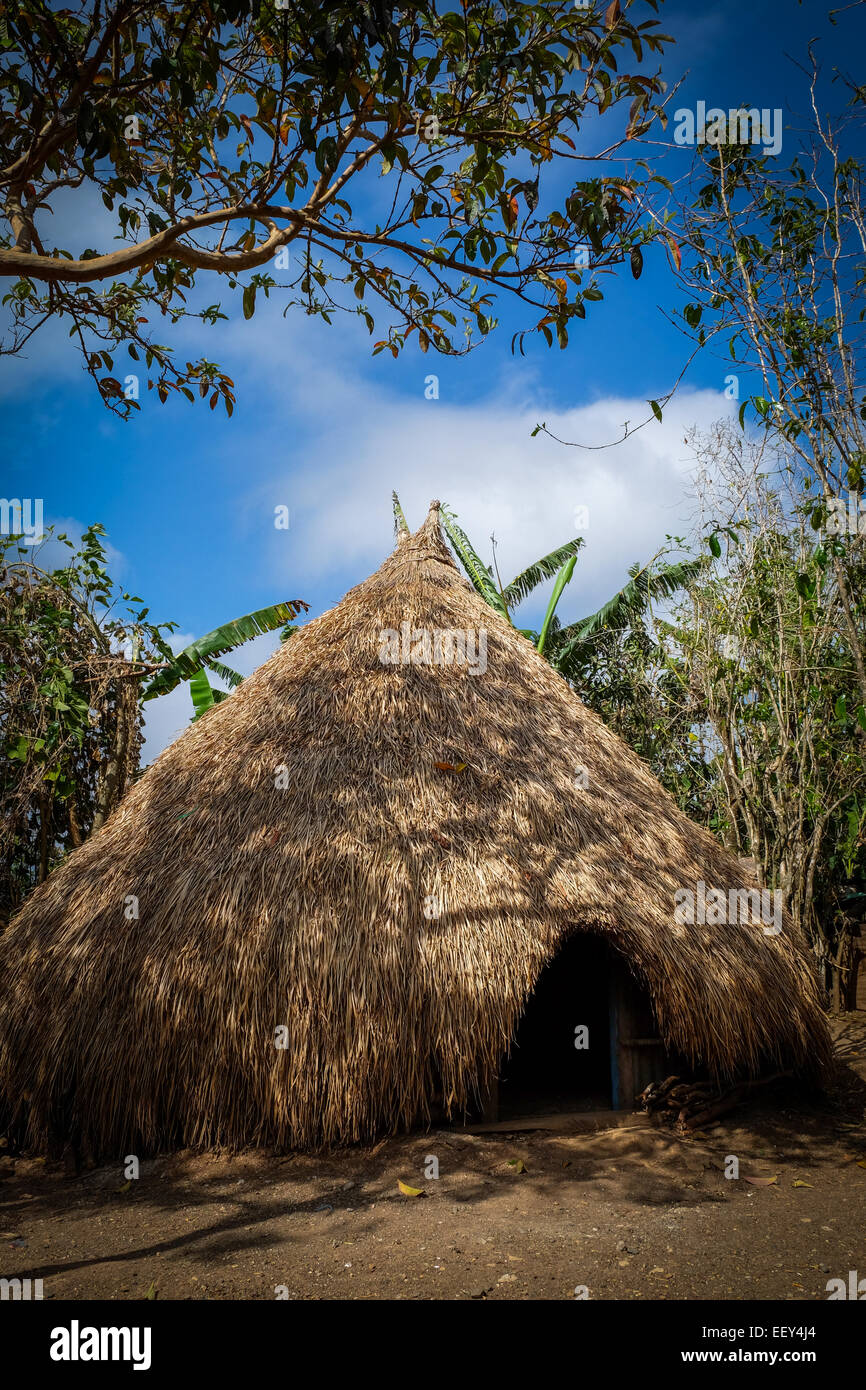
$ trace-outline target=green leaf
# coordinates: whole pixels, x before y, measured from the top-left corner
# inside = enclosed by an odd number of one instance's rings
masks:
[[[235,689],[242,683],[243,678],[238,672],[218,661],[214,660],[207,660],[207,669],[228,685],[231,690]],[[214,694],[220,695],[218,691]]]
[[[564,589],[570,581],[574,571],[577,556],[574,554],[559,571],[545,615],[536,648],[539,654],[543,654],[549,631],[559,600]]]
[[[588,643],[606,631],[624,631],[642,621],[651,599],[663,600],[689,585],[706,566],[706,558],[700,558],[675,562],[653,573],[646,567],[635,564],[629,568],[629,582],[594,613],[563,629],[558,636],[558,650],[551,660],[555,668],[568,678],[577,672]]]
[[[804,573],[799,573],[796,578],[796,588],[799,595],[803,598],[807,600],[811,599],[814,595],[816,586],[814,580],[808,575]]]
[[[663,416],[661,408],[656,400],[650,400],[649,403],[652,409],[654,415],[659,422],[662,422]]]
[[[488,570],[475,551],[468,538],[456,522],[456,518],[443,507],[440,513],[443,527],[463,567],[476,590],[488,605],[510,622],[510,617],[502,597],[496,588]]]
[[[190,678],[190,693],[195,712],[193,718],[197,719],[215,704],[214,692],[211,686],[205,671],[201,669]]]
[[[584,543],[583,538],[577,537],[567,542],[517,575],[505,589],[502,596],[506,606],[510,609],[527,597],[537,586],[556,575],[569,558],[577,555]]]
[[[395,531],[399,533],[403,532],[409,535],[409,527],[404,514],[396,491],[392,491],[392,501],[395,526]]]
[[[255,310],[256,288],[254,285],[249,285],[244,288],[243,295],[243,314],[245,319],[250,319],[254,314]]]
[[[144,689],[142,699],[147,700],[166,694],[182,682],[190,679],[205,665],[211,665],[216,659],[255,637],[275,630],[292,621],[309,607],[304,601],[294,600],[272,605],[225,624],[192,643],[175,656],[170,665],[155,675]]]

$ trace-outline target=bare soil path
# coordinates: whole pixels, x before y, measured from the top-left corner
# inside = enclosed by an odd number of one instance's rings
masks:
[[[126,1183],[120,1163],[67,1178],[61,1166],[30,1157],[0,1160],[0,1276],[42,1277],[46,1298],[70,1299],[275,1299],[278,1288],[291,1299],[572,1299],[580,1286],[594,1299],[826,1299],[827,1279],[866,1274],[866,1015],[836,1019],[840,1074],[826,1105],[809,1104],[795,1089],[782,1086],[697,1137],[682,1139],[645,1121],[596,1133],[435,1131],[315,1156],[173,1154],[142,1163],[140,1179]],[[726,1160],[739,1159],[739,1179],[725,1178]],[[404,1195],[397,1182],[422,1190],[422,1196]]]

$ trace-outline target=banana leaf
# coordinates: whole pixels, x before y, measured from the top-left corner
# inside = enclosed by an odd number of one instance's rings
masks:
[[[227,666],[217,672],[216,659],[252,638],[275,630],[292,621],[303,611],[308,611],[309,605],[299,599],[280,603],[258,610],[225,624],[193,642],[176,655],[169,665],[154,675],[143,689],[142,700],[149,700],[168,693],[183,681],[190,680],[206,666],[232,685],[238,684],[241,678]]]

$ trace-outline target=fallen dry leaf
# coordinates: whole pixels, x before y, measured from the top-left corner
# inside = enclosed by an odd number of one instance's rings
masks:
[[[401,1193],[404,1195],[412,1197],[418,1197],[423,1195],[423,1190],[418,1188],[414,1188],[400,1180],[398,1180],[398,1187]]]

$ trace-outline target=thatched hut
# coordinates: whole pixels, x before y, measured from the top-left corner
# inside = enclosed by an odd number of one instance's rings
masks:
[[[786,917],[777,932],[751,897],[751,918],[719,924],[717,910],[682,921],[682,890],[738,903],[752,887],[735,859],[681,813],[639,760],[461,577],[443,540],[435,502],[425,524],[334,609],[308,624],[239,688],[163,752],[104,826],[35,891],[0,939],[0,1092],[33,1146],[68,1136],[98,1153],[142,1152],[163,1145],[311,1145],[361,1139],[428,1120],[435,1106],[457,1116],[490,1094],[534,990],[551,981],[541,1032],[560,1009],[558,1040],[539,1060],[535,1079],[569,1053],[588,1017],[592,1080],[615,1103],[632,1105],[640,1058],[674,1054],[718,1078],[755,1074],[772,1065],[819,1075],[828,1055],[827,1032],[810,964]]]

